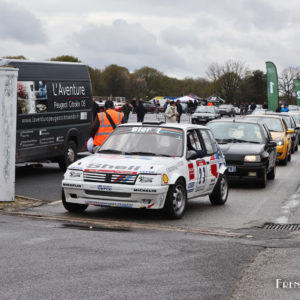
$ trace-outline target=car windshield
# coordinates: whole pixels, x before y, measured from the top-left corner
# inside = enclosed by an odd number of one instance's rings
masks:
[[[195,113],[215,113],[215,108],[211,106],[198,106],[195,111]]]
[[[251,117],[248,119],[259,121],[263,123],[267,126],[270,131],[279,132],[283,132],[284,130],[281,120],[279,118],[265,117]]]
[[[286,116],[282,116],[282,117],[286,123],[288,128],[292,128],[293,127],[291,122],[290,117]]]
[[[299,117],[300,115],[298,114],[293,114],[290,116],[292,116],[294,120],[298,125],[300,122],[300,118]]]
[[[262,134],[260,128],[258,124],[247,123],[241,122],[213,122],[206,125],[212,130],[214,136],[218,143],[222,144],[223,143],[238,142],[263,143],[263,139]]]
[[[164,127],[127,126],[123,126],[117,128],[109,138],[105,142],[98,151],[100,153],[116,153],[132,155],[157,156],[180,157],[183,155],[183,132],[181,129]]]

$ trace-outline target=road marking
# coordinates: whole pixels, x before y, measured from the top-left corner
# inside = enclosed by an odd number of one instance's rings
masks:
[[[244,237],[247,235],[235,233],[229,232],[220,232],[209,230],[204,230],[193,228],[190,229],[181,227],[160,225],[156,224],[151,224],[139,223],[124,221],[109,220],[97,219],[84,219],[76,217],[70,217],[56,216],[35,214],[20,212],[5,212],[4,214],[16,216],[32,218],[44,220],[62,221],[67,222],[71,222],[83,224],[87,224],[87,226],[93,225],[97,225],[102,226],[105,228],[125,228],[150,230],[179,232],[188,233],[207,235],[223,237],[238,238]]]

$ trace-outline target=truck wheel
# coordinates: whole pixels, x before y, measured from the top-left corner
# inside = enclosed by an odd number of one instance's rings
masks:
[[[65,194],[63,188],[62,190],[62,201],[64,208],[70,212],[81,212],[85,211],[88,206],[88,205],[73,203],[66,202]]]
[[[172,219],[181,219],[184,214],[186,206],[187,200],[187,195],[185,185],[183,181],[183,180],[178,179],[175,184],[170,186],[167,195],[163,210],[165,215],[169,218]]]
[[[215,186],[212,193],[209,196],[210,201],[212,205],[224,205],[227,200],[228,194],[228,189],[229,191],[228,184],[228,180],[226,174],[220,174],[216,185]]]
[[[71,164],[77,160],[77,147],[76,143],[72,140],[69,140],[66,148],[64,152],[63,156],[60,157],[58,161],[59,166],[62,171],[66,171],[67,167]]]

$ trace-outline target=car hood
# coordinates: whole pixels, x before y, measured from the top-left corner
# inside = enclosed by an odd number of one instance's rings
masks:
[[[278,132],[270,131],[272,139],[274,140],[278,138],[283,138],[284,136],[284,132]]]
[[[130,155],[108,154],[94,154],[87,157],[81,159],[77,161],[70,165],[68,169],[96,172],[123,173],[140,174],[138,173],[154,174],[164,172],[166,168],[170,169],[171,167],[176,165],[180,161],[181,157],[158,157],[152,156]]]
[[[263,152],[264,150],[265,145],[264,144],[244,143],[230,143],[226,144],[219,144],[220,147],[222,151],[226,158],[229,155],[240,155],[242,156],[252,154],[259,154]]]

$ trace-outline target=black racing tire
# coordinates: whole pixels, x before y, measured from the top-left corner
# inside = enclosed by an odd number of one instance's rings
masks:
[[[182,179],[178,179],[175,183],[175,184],[170,186],[167,194],[166,199],[163,210],[165,216],[170,219],[179,219],[183,217],[186,208],[187,202],[187,198],[186,187],[184,182]]]
[[[266,167],[263,171],[263,173],[258,183],[260,184],[258,185],[262,188],[265,188],[267,184],[267,171]]]
[[[287,157],[287,161],[290,162],[291,160],[291,153],[289,153],[289,155]]]
[[[286,153],[286,155],[284,159],[285,160],[281,160],[280,163],[285,166],[287,165],[288,159],[288,153]]]
[[[58,163],[60,168],[62,171],[66,171],[67,167],[71,164],[77,160],[77,147],[76,143],[72,140],[69,140],[65,149],[63,156],[62,156],[58,159]]]
[[[219,205],[224,205],[226,201],[227,201],[229,188],[228,181],[226,173],[222,174],[219,174],[219,177],[217,182],[214,188],[212,193],[209,196],[210,201],[212,205],[216,205],[221,206]]]
[[[276,163],[275,163],[271,171],[267,174],[267,178],[270,180],[274,180],[274,179],[276,175]]]
[[[77,212],[77,213],[85,211],[88,206],[88,205],[73,203],[66,202],[65,194],[63,188],[62,191],[62,202],[65,209],[70,212]]]

